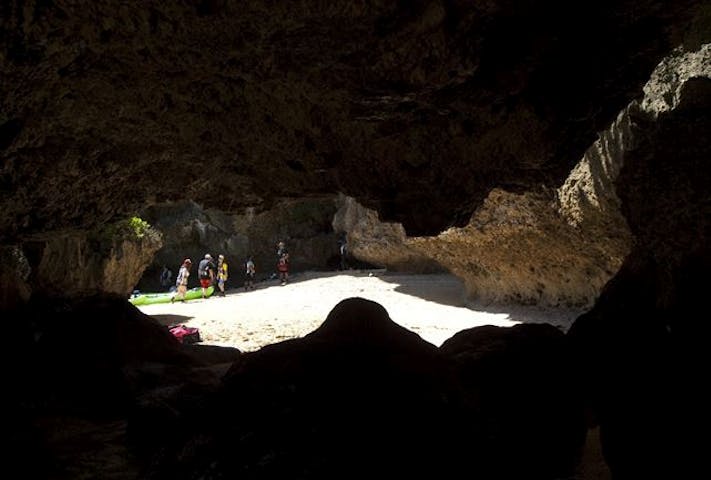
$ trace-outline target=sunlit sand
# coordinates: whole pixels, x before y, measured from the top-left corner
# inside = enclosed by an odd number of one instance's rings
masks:
[[[166,325],[178,323],[199,328],[203,343],[235,347],[243,351],[253,351],[265,345],[306,335],[318,327],[337,303],[348,297],[361,297],[380,303],[388,312],[393,321],[414,332],[430,343],[438,346],[459,331],[482,325],[493,325],[507,327],[523,322],[550,323],[566,331],[581,310],[512,306],[479,306],[466,302],[462,283],[455,276],[444,274],[424,275],[392,274],[382,271],[350,271],[346,272],[306,272],[293,275],[289,284],[282,286],[275,280],[257,283],[255,290],[246,292],[235,286],[234,276],[229,280],[233,287],[225,297],[215,297],[174,304],[159,304],[137,307]]]

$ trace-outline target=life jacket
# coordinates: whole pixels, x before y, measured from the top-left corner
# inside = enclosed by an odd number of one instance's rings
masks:
[[[210,269],[210,262],[206,259],[204,259],[200,261],[198,268],[198,274],[199,278],[204,279],[210,278],[209,267]]]

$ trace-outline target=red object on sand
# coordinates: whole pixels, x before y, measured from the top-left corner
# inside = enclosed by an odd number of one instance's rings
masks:
[[[193,327],[188,327],[184,325],[176,325],[169,327],[169,330],[181,343],[186,344],[196,343],[201,341],[200,335],[198,329]]]

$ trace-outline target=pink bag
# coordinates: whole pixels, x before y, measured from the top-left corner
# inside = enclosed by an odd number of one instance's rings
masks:
[[[196,343],[201,341],[200,335],[198,329],[193,327],[188,327],[184,325],[176,325],[169,327],[169,331],[183,344],[189,344]]]

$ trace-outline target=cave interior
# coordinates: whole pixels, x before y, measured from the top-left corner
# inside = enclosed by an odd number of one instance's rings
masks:
[[[707,2],[636,0],[562,2],[423,0],[408,2],[294,2],[203,0],[125,2],[116,0],[7,0],[0,5],[0,309],[8,342],[5,346],[8,454],[26,478],[183,479],[216,478],[361,478],[375,475],[531,479],[578,478],[589,431],[599,432],[600,455],[613,478],[689,478],[704,455],[696,439],[704,409],[700,380],[708,362],[705,294],[709,287],[711,215],[711,10]],[[417,240],[424,254],[441,232],[462,229],[455,241],[467,246],[466,230],[494,197],[540,195],[559,188],[594,145],[616,161],[610,188],[620,220],[613,224],[587,214],[596,227],[564,245],[570,256],[621,239],[621,223],[630,237],[619,263],[595,292],[590,307],[565,333],[545,324],[463,330],[437,348],[391,321],[382,306],[364,299],[345,299],[312,334],[244,353],[232,348],[180,344],[160,325],[125,301],[161,246],[149,237],[117,246],[116,236],[129,217],[186,202],[229,215],[269,212],[287,202],[348,196]],[[447,268],[477,284],[484,276],[454,258]],[[520,249],[532,234],[525,226],[513,245]],[[593,172],[592,185],[602,185],[602,174]],[[599,170],[611,177],[612,159]]]

